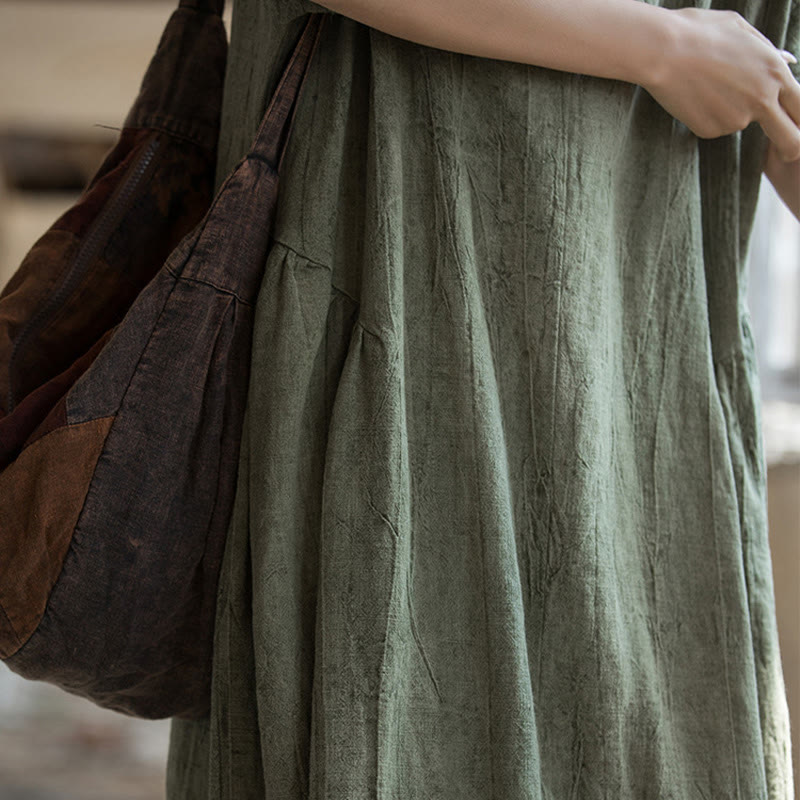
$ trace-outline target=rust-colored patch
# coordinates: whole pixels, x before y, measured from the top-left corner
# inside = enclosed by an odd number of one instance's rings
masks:
[[[90,366],[115,331],[115,327],[106,332],[84,355],[79,358],[66,370],[31,393],[25,396],[10,415],[4,416],[0,415],[0,469],[5,469],[17,456],[21,450],[52,431],[67,424],[66,402],[68,391]]]
[[[0,473],[0,609],[0,657],[7,658],[18,650],[36,629],[43,614],[52,588],[58,578],[100,454],[115,417],[105,417],[55,430],[25,448],[15,462]]]

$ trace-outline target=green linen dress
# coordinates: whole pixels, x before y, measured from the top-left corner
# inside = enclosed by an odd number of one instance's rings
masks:
[[[304,0],[235,0],[217,185],[247,150],[308,12],[330,13],[308,76],[285,158],[274,235],[255,311],[252,369],[235,504],[219,589],[211,716],[205,721],[172,720],[167,780],[168,800],[788,800],[793,797],[788,713],[778,644],[768,532],[757,366],[746,297],[746,257],[767,138],[758,124],[715,140],[700,140],[636,84],[440,50],[397,38]],[[800,54],[800,0],[748,0],[732,5],[777,44]]]

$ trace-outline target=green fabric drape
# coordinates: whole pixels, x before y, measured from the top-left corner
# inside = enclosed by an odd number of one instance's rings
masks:
[[[716,140],[700,140],[635,84],[445,51],[399,39],[304,0],[235,0],[217,183],[247,151],[284,63],[309,12],[330,13],[298,110],[283,168],[274,238],[256,308],[251,377],[235,505],[218,597],[212,713],[206,721],[172,720],[167,785],[169,800],[368,800],[685,800],[787,800],[792,797],[789,723],[778,644],[768,535],[757,365],[746,299],[747,253],[766,139],[759,125]],[[800,4],[795,0],[751,0],[731,5],[779,45],[800,55]]]

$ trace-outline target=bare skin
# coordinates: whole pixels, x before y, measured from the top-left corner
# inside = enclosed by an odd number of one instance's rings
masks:
[[[389,34],[421,44],[467,54],[512,61],[640,84],[659,104],[701,138],[714,138],[742,130],[754,121],[759,123],[770,142],[762,170],[788,207],[800,222],[800,84],[789,69],[787,57],[736,11],[692,8],[670,9],[635,0],[473,0],[316,0],[320,5]]]
[[[736,12],[683,8],[671,11],[672,20],[678,22],[677,34],[672,44],[672,56],[663,62],[661,72],[654,74],[644,86],[667,111],[683,122],[700,138],[713,138],[744,129],[754,120],[760,124],[769,140],[762,169],[790,211],[800,222],[800,86],[788,66],[788,58],[763,35]]]
[[[796,159],[790,162],[785,162],[779,154],[776,146],[771,141],[766,156],[763,171],[785,204],[800,222],[800,159]]]

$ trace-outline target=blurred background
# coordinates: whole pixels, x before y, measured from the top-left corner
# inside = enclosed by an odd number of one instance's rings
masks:
[[[75,200],[115,140],[176,0],[0,0],[0,125],[0,287],[4,286],[32,244]],[[750,254],[750,307],[762,381],[762,416],[767,457],[770,535],[783,663],[794,731],[800,727],[800,226],[763,177]],[[139,720],[99,708],[50,685],[22,680],[0,663],[0,800],[155,800],[162,797],[170,721]],[[800,734],[793,741],[796,774],[800,769]],[[229,31],[232,2],[228,0],[225,18]]]

